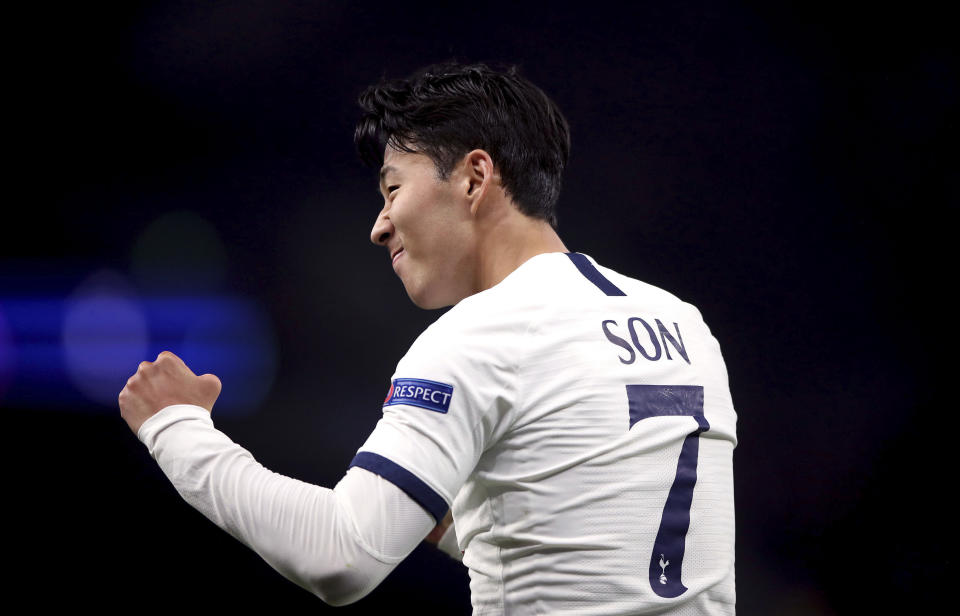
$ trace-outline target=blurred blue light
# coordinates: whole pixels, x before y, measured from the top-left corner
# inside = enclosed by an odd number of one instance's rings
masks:
[[[138,364],[145,358],[148,344],[148,329],[146,319],[141,308],[135,300],[103,289],[94,293],[69,300],[62,328],[63,351],[68,372],[75,386],[93,401],[108,406],[116,403],[117,395]]]
[[[215,408],[219,414],[232,415],[253,413],[268,393],[276,375],[277,348],[272,320],[254,299],[223,295],[139,298],[125,292],[101,287],[70,298],[35,296],[0,297],[0,398],[6,404],[24,407],[116,411],[116,396],[142,360],[154,360],[160,351],[169,350],[180,356],[198,374],[215,373],[225,386]]]
[[[4,400],[5,393],[12,379],[15,364],[16,360],[9,327],[7,324],[7,320],[4,315],[3,305],[0,303],[0,402]]]

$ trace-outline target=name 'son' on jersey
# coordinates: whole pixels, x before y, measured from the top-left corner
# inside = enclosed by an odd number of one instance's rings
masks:
[[[691,364],[677,323],[673,322],[675,337],[659,319],[653,319],[657,330],[647,321],[639,317],[629,317],[624,325],[620,325],[617,320],[609,319],[602,321],[601,327],[605,336],[610,342],[628,353],[626,357],[618,350],[618,358],[622,364],[633,364],[637,359],[637,351],[644,358],[650,361],[657,361],[664,357],[669,360],[673,360],[670,350],[671,346],[687,364]]]

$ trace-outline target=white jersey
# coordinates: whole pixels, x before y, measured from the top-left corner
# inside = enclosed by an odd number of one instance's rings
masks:
[[[734,505],[732,467],[736,418],[720,348],[695,307],[660,289],[599,266],[589,257],[575,253],[548,253],[533,257],[495,286],[461,301],[427,329],[397,366],[381,420],[352,463],[392,481],[439,519],[451,505],[459,543],[470,573],[474,614],[734,614]]]

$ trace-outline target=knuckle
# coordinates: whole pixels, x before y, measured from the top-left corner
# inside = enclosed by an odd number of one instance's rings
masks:
[[[206,386],[212,391],[218,394],[222,389],[222,383],[220,379],[216,375],[212,374],[206,374],[203,378]]]

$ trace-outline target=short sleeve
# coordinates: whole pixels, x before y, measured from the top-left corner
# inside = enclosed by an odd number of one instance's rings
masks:
[[[509,423],[514,405],[516,370],[516,346],[520,327],[496,318],[473,319],[469,310],[457,312],[458,305],[424,332],[398,364],[383,406],[383,417],[351,463],[382,476],[403,490],[439,521],[443,517],[460,488],[474,470],[482,454],[498,437]]]

